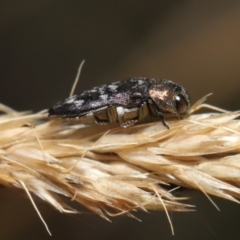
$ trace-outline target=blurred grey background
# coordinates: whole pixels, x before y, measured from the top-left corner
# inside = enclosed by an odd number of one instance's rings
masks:
[[[65,98],[69,95],[79,65],[82,59],[86,60],[76,92],[77,93],[97,85],[121,80],[129,77],[140,76],[171,79],[184,86],[190,94],[193,102],[210,92],[215,94],[208,99],[208,103],[230,110],[240,109],[240,104],[238,100],[240,88],[240,1],[175,1],[171,0],[127,1],[63,1],[59,0],[25,1],[0,1],[0,79],[1,83],[0,94],[0,102],[18,110],[29,110],[38,111],[49,107],[56,102]],[[36,202],[54,237],[49,237],[27,197],[9,189],[1,188],[0,195],[1,199],[0,212],[0,239],[173,239],[165,212],[143,213],[136,213],[144,222],[140,223],[126,217],[113,218],[113,224],[90,214],[71,217],[58,212],[40,201]],[[203,194],[183,189],[179,194],[192,196],[190,203],[197,205],[197,213],[170,213],[175,231],[175,239],[240,239],[239,218],[240,205],[215,198],[213,198],[222,212],[218,212]]]

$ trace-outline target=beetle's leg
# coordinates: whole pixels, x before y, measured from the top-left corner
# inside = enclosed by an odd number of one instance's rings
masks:
[[[95,117],[93,113],[94,112],[91,112],[87,114],[79,117],[79,122],[83,124],[94,124],[96,122]]]
[[[95,117],[95,123],[99,125],[106,125],[110,123],[108,121],[100,120]]]
[[[105,109],[104,109],[94,112],[95,123],[99,125],[105,125],[109,124],[107,113],[107,110]]]
[[[126,128],[131,126],[138,122],[138,120],[136,119],[131,119],[126,121],[119,125],[122,126],[120,127]]]
[[[131,112],[127,111],[124,111],[126,110],[122,107],[118,107],[116,108],[117,114],[117,119],[120,126],[124,128],[128,127],[135,124],[138,120],[139,119],[134,118],[130,118],[130,115],[129,117],[128,115],[129,119],[124,119],[124,114],[125,116],[126,117],[125,113],[126,115],[128,112],[128,114],[132,112],[130,111]]]
[[[147,101],[153,115],[154,116],[156,116],[157,115],[164,126],[168,129],[169,129],[169,127],[164,118],[163,113],[159,112],[159,111],[153,102],[152,99],[148,99]]]
[[[163,114],[162,114],[158,112],[157,113],[160,120],[167,129],[169,129],[169,127],[164,118]]]
[[[118,107],[116,108],[117,114],[117,119],[120,126],[125,128],[133,124],[135,124],[133,123],[135,122],[131,123],[131,120],[124,120],[124,114],[125,112],[123,107]]]
[[[107,111],[107,118],[109,123],[117,122],[118,120],[118,114],[116,108],[112,106],[111,106],[109,107],[108,107],[106,111]]]
[[[150,115],[150,110],[148,105],[145,101],[140,107],[138,111],[138,120],[141,121],[148,119]]]
[[[124,108],[122,107],[118,107],[116,108],[117,114],[117,119],[120,126],[122,126],[124,122],[123,119],[124,112]]]

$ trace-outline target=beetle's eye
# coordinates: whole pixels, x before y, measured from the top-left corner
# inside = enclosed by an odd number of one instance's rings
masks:
[[[176,109],[178,113],[178,114],[182,115],[181,114],[187,113],[186,112],[188,108],[188,104],[185,98],[180,94],[176,96]]]

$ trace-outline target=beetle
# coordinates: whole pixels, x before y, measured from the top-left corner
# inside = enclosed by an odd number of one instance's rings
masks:
[[[190,99],[186,89],[170,80],[164,79],[155,79],[151,78],[135,77],[126,80],[103,85],[84,91],[79,95],[75,95],[55,104],[52,108],[49,109],[49,118],[77,118],[81,123],[88,124],[96,123],[97,124],[103,125],[115,122],[118,122],[121,127],[128,127],[136,123],[136,122],[145,120],[150,117],[158,117],[165,127],[169,128],[164,118],[166,116],[173,116],[179,118],[181,118],[185,116],[190,106]]]

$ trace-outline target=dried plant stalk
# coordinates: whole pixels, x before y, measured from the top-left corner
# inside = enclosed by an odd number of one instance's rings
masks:
[[[3,113],[0,117],[0,183],[5,186],[21,188],[30,193],[36,195],[62,212],[76,213],[77,211],[67,206],[58,195],[66,196],[76,201],[105,219],[109,220],[108,216],[123,214],[133,217],[131,210],[140,209],[145,211],[153,210],[191,211],[193,207],[185,203],[181,199],[174,196],[173,192],[166,190],[165,185],[173,184],[199,190],[203,192],[237,202],[240,195],[240,121],[235,119],[239,116],[240,112],[210,113],[189,116],[182,120],[167,120],[170,127],[169,131],[159,121],[137,125],[126,129],[120,128],[116,125],[98,126],[86,126],[63,120],[48,120],[46,112],[42,112],[34,114],[16,112],[1,104],[0,108]],[[203,99],[192,107],[190,113],[203,106]]]

